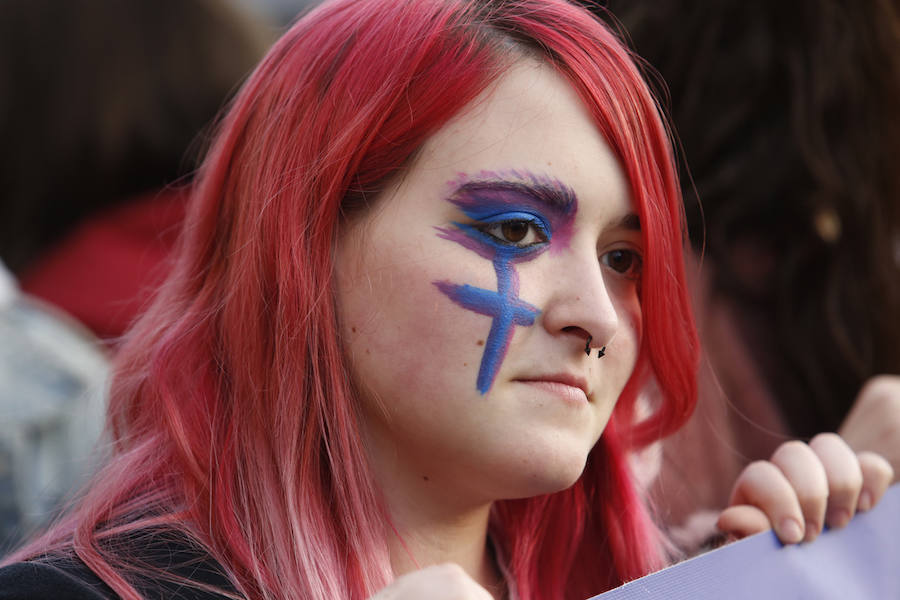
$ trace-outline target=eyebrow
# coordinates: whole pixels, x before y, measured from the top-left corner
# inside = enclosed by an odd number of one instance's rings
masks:
[[[547,178],[545,182],[526,183],[518,181],[507,180],[481,181],[468,182],[458,187],[451,198],[463,198],[467,196],[482,197],[485,192],[489,194],[509,192],[516,195],[529,197],[535,200],[560,216],[569,215],[577,204],[576,194],[567,186],[558,180]],[[642,230],[640,216],[633,212],[625,215],[617,221],[610,224],[609,228],[640,232]],[[465,210],[464,201],[453,202]]]
[[[642,228],[640,218],[636,213],[629,213],[617,221],[611,224],[610,229],[621,229],[640,232]]]
[[[449,200],[468,213],[476,208],[481,202],[493,200],[508,202],[511,195],[534,202],[556,216],[563,218],[572,216],[577,206],[577,198],[573,190],[558,180],[544,177],[539,178],[530,176],[531,182],[526,182],[511,180],[484,180],[467,182],[456,188]]]

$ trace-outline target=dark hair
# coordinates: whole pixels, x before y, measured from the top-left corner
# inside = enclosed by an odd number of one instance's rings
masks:
[[[173,181],[193,170],[204,149],[201,142],[189,151],[199,132],[216,114],[265,49],[267,35],[253,22],[216,0],[159,0],[122,3],[118,0],[6,0],[0,22],[0,188],[0,256],[13,271],[20,272],[37,254],[62,236],[81,219],[102,208]]]
[[[875,374],[900,372],[900,168],[900,20],[897,3],[891,0],[856,2],[824,0],[695,3],[667,0],[648,2],[612,0],[610,8],[629,30],[636,51],[661,73],[669,89],[672,118],[697,190],[683,190],[693,243],[715,267],[715,287],[737,303],[751,348],[796,435],[837,429],[864,381]],[[691,179],[683,169],[681,181],[689,186]]]

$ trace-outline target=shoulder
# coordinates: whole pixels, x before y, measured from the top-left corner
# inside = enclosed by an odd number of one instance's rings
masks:
[[[155,528],[103,540],[107,555],[116,556],[116,563],[110,566],[133,586],[142,598],[163,598],[175,600],[221,600],[240,597],[219,563],[180,532]],[[69,548],[57,554],[47,554],[25,562],[14,563],[0,569],[0,600],[58,600],[119,600],[120,596],[103,581]]]
[[[35,562],[20,562],[0,568],[0,600],[56,600],[62,598],[69,600],[109,600],[115,597],[109,589],[99,579],[90,576],[89,572],[82,572],[78,569],[64,569],[50,564]]]

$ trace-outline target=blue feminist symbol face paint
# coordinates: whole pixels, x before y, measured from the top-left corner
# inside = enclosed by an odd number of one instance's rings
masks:
[[[577,201],[573,191],[557,180],[513,171],[505,178],[486,172],[480,174],[479,179],[465,182],[458,186],[447,200],[461,209],[469,222],[453,222],[454,228],[437,228],[440,237],[453,241],[491,261],[497,277],[497,290],[493,291],[447,281],[437,281],[433,284],[459,306],[493,318],[475,385],[482,395],[490,389],[511,341],[515,326],[531,326],[540,313],[539,309],[519,298],[519,279],[514,264],[534,259],[547,250],[553,251],[568,246],[572,233]]]

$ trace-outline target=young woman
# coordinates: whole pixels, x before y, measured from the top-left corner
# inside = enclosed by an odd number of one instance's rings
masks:
[[[697,346],[684,286],[680,200],[666,129],[629,56],[611,33],[584,11],[561,0],[357,0],[326,3],[294,26],[263,61],[232,105],[197,185],[174,272],[122,351],[109,405],[112,457],[75,510],[0,575],[9,597],[40,596],[34,589],[77,590],[86,597],[380,598],[584,598],[664,565],[664,546],[630,477],[626,453],[674,430],[691,413]],[[851,490],[881,496],[891,469],[876,457],[858,458],[835,442],[828,453],[790,445],[778,461],[747,471],[721,524],[738,535],[774,524],[782,540],[799,542],[808,523],[820,528],[829,489],[867,468]],[[638,422],[635,395],[651,376],[666,399]]]

